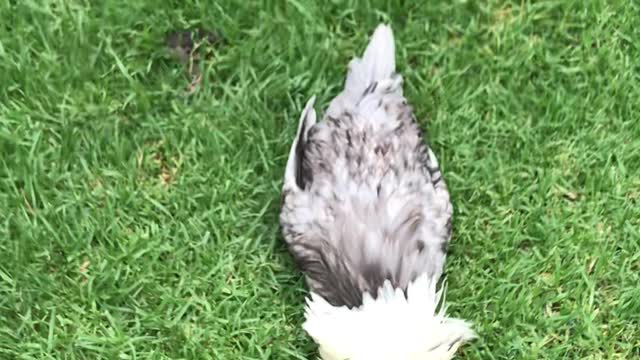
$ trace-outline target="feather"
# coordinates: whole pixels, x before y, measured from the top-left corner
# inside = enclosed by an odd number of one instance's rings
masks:
[[[311,299],[307,301],[304,328],[320,346],[320,352],[324,360],[340,360],[345,359],[358,360],[419,359],[449,359],[462,343],[473,339],[477,336],[466,321],[445,317],[444,312],[445,307],[442,290],[436,292],[436,282],[430,276],[421,276],[410,284],[409,291],[407,295],[387,282],[379,289],[377,300],[367,295],[362,305],[357,308],[336,307],[329,304],[321,297],[312,293]],[[438,303],[442,304],[438,312]]]
[[[381,24],[376,29],[364,53],[362,58],[355,58],[351,60],[345,81],[344,90],[331,103],[327,111],[328,116],[336,117],[346,110],[352,110],[367,89],[371,89],[372,85],[391,78],[395,72],[395,47],[393,34],[389,26]]]
[[[316,122],[316,114],[313,106],[315,102],[315,96],[314,96],[308,100],[300,117],[297,131],[294,142],[291,147],[288,160],[286,166],[284,180],[284,189],[289,190],[300,189],[304,188],[304,178],[301,167],[301,162],[304,155],[304,150],[308,131]]]
[[[401,77],[394,72],[393,36],[387,25],[381,25],[375,32],[363,58],[353,60],[342,96],[351,103],[336,119],[327,113],[321,122],[317,123],[312,99],[305,105],[286,166],[280,219],[284,237],[294,258],[305,273],[309,287],[335,305],[359,306],[364,292],[376,291],[386,279],[403,289],[420,274],[427,273],[436,278],[441,275],[446,255],[444,251],[449,240],[452,211],[448,193],[433,152],[426,146],[411,108],[401,93]]]
[[[280,220],[283,237],[293,257],[305,276],[306,282],[312,293],[313,308],[308,316],[329,316],[335,308],[356,309],[367,304],[397,309],[388,302],[411,290],[411,285],[420,278],[435,286],[443,271],[448,243],[451,237],[452,209],[447,188],[434,153],[427,145],[410,106],[402,93],[402,77],[395,72],[395,59],[393,34],[387,25],[379,25],[362,57],[351,61],[344,88],[331,102],[321,121],[316,123],[312,97],[302,113],[286,166]],[[427,303],[421,311],[433,314]]]

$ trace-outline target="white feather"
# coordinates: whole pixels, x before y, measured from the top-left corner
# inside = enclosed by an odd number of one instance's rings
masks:
[[[387,25],[381,24],[376,29],[363,55],[362,59],[353,59],[350,64],[350,70],[346,80],[345,86],[346,90],[360,94],[370,85],[374,82],[390,78],[395,71],[395,47],[393,34],[391,28]]]
[[[346,110],[354,110],[362,97],[363,92],[374,82],[381,82],[380,86],[384,86],[386,82],[392,81],[401,82],[401,78],[395,74],[395,50],[394,37],[391,29],[388,25],[380,24],[374,32],[362,58],[355,58],[351,60],[343,91],[335,98],[332,101],[326,112],[328,116],[336,117]],[[401,91],[401,86],[395,86],[395,91]]]
[[[296,150],[298,143],[301,139],[304,141],[306,140],[306,134],[311,127],[316,123],[316,113],[313,107],[315,102],[316,97],[312,96],[307,102],[299,120],[297,133],[292,144],[285,169],[285,173],[283,187],[290,190],[296,189],[295,182],[295,170],[297,158],[296,157]]]
[[[430,277],[425,275],[418,278],[408,287],[407,298],[401,290],[394,289],[388,281],[378,291],[378,297],[374,300],[368,293],[364,294],[363,304],[359,308],[335,307],[313,293],[307,301],[305,329],[319,346],[322,360],[445,360],[451,359],[460,345],[476,337],[469,324],[462,320],[445,317],[444,300],[439,312],[438,304],[442,299],[442,289],[436,292],[436,282]]]

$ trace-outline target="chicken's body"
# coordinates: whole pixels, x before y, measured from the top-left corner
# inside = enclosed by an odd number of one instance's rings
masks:
[[[380,25],[362,59],[355,59],[351,62],[344,91],[333,100],[321,122],[317,123],[312,98],[308,103],[301,117],[297,136],[292,147],[285,175],[282,210],[280,218],[284,237],[292,254],[304,273],[311,292],[329,307],[358,310],[370,293],[374,298],[385,282],[404,293],[417,278],[426,279],[435,296],[435,284],[442,273],[451,232],[452,208],[447,189],[434,154],[427,146],[412,111],[402,93],[402,78],[396,73],[393,36],[388,26]],[[404,359],[399,353],[391,351],[395,359]],[[437,357],[416,357],[416,359],[428,359]]]

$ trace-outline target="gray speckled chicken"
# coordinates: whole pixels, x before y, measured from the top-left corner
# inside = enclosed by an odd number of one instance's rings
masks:
[[[425,143],[411,108],[402,94],[402,77],[395,72],[395,52],[393,34],[387,25],[379,25],[363,55],[351,61],[343,90],[330,104],[322,120],[317,123],[313,97],[303,110],[296,137],[292,145],[285,171],[280,220],[284,238],[292,255],[303,272],[312,296],[307,302],[305,329],[318,344],[321,357],[326,360],[427,359],[451,359],[461,344],[476,336],[467,322],[445,317],[443,306],[437,310],[443,290],[436,291],[436,284],[442,273],[452,229],[452,208],[447,189],[434,154]]]

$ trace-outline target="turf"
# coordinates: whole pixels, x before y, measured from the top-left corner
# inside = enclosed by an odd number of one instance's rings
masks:
[[[449,312],[472,321],[480,337],[461,351],[460,359],[629,359],[640,356],[640,21],[638,4],[628,1],[397,1],[334,0],[320,4],[309,0],[267,1],[155,1],[9,0],[0,4],[0,359],[308,359],[314,355],[314,345],[301,330],[305,287],[279,236],[278,213],[281,177],[300,108],[315,93],[323,107],[340,89],[348,60],[362,50],[378,21],[390,21],[397,35],[398,67],[405,77],[406,90],[443,168],[455,208],[454,237],[447,264]],[[191,96],[184,92],[190,81],[182,65],[165,56],[162,41],[166,31],[199,25],[219,31],[225,39],[202,64],[203,82]]]

